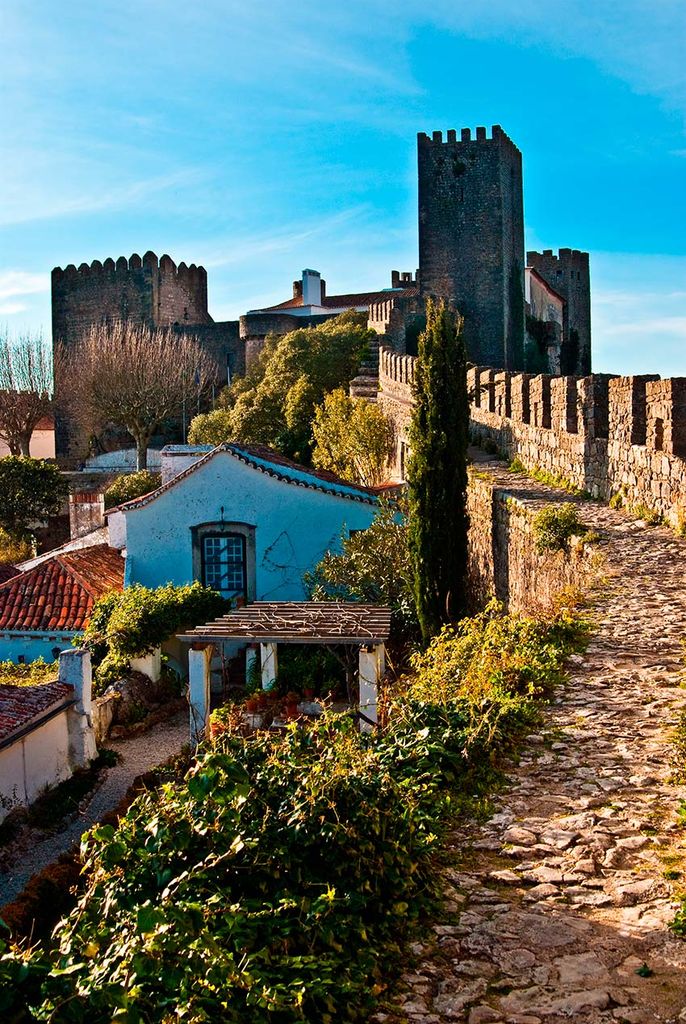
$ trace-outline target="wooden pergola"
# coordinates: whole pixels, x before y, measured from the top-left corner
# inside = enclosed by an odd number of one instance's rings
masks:
[[[209,715],[210,667],[215,645],[226,641],[259,644],[262,685],[265,690],[271,688],[277,676],[278,664],[277,648],[279,644],[349,645],[359,647],[358,666],[360,695],[361,727],[370,728],[377,720],[378,685],[385,670],[385,642],[390,634],[391,610],[388,606],[360,604],[352,602],[255,602],[232,611],[204,625],[180,635],[178,639],[193,644],[189,654],[189,669],[191,740],[196,746],[205,735]],[[256,649],[248,648],[247,657],[256,658]]]

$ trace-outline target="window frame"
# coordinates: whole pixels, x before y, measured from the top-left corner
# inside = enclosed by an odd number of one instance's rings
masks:
[[[193,578],[205,585],[205,539],[211,537],[239,536],[243,543],[243,563],[244,599],[246,603],[254,602],[256,593],[255,526],[247,523],[220,520],[195,525],[191,528],[192,544]]]

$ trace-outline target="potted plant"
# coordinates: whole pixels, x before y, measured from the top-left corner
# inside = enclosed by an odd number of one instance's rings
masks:
[[[246,711],[250,714],[255,714],[259,709],[259,699],[256,694],[252,694],[245,700],[245,705]]]
[[[284,698],[284,710],[286,718],[296,718],[298,715],[298,703],[301,696],[293,691],[289,691]]]

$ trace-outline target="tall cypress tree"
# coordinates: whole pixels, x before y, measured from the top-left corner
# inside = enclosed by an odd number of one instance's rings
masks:
[[[409,540],[413,566],[416,605],[423,637],[426,642],[438,632],[443,624],[460,617],[466,610],[467,546],[468,517],[466,505],[469,408],[466,375],[466,352],[462,336],[462,321],[442,302],[427,301],[427,327],[420,336],[415,371],[414,404],[410,433],[411,456],[408,469]]]

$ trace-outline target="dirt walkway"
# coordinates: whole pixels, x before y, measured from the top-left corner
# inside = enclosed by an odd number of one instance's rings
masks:
[[[585,656],[573,658],[569,683],[547,711],[541,733],[531,736],[521,761],[509,771],[510,785],[498,798],[497,813],[487,822],[453,834],[454,860],[445,873],[447,923],[435,924],[433,941],[413,947],[417,959],[392,1007],[373,1019],[430,1024],[449,1022],[528,1024],[686,1021],[686,942],[673,937],[667,928],[676,906],[670,872],[686,870],[686,833],[678,828],[676,811],[686,788],[669,785],[669,732],[686,701],[682,688],[681,640],[686,634],[686,545],[668,530],[629,523],[623,515],[592,502],[579,505],[584,521],[604,534],[603,549],[611,577],[598,599],[599,628]],[[517,496],[541,499],[546,489],[517,477]]]
[[[79,842],[81,834],[117,806],[136,777],[162,763],[180,750],[189,737],[188,712],[184,710],[172,718],[157,724],[151,731],[118,741],[110,740],[106,745],[121,754],[121,761],[108,771],[104,782],[95,792],[84,812],[64,830],[33,846],[13,869],[0,875],[0,907],[16,898],[33,875],[55,861],[60,854]]]

